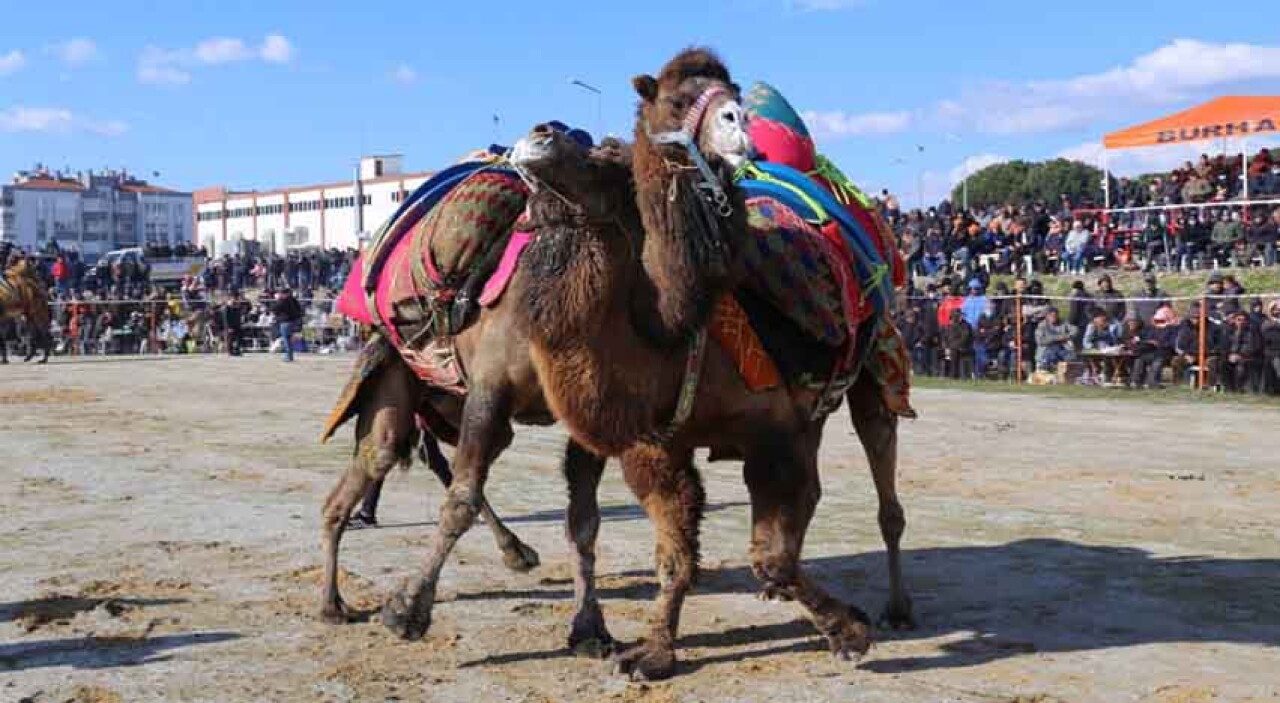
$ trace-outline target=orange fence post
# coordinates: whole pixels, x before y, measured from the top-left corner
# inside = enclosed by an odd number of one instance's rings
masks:
[[[1015,295],[1015,383],[1020,385],[1022,383],[1023,355],[1023,333],[1022,296],[1020,292]]]
[[[1201,391],[1205,388],[1207,373],[1207,326],[1208,322],[1207,313],[1207,307],[1208,299],[1207,295],[1202,295],[1199,316],[1199,343],[1198,366],[1198,384]]]

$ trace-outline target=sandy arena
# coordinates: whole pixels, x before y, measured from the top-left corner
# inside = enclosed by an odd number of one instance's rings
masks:
[[[398,642],[375,621],[333,627],[319,621],[319,506],[350,455],[350,427],[329,447],[316,444],[321,424],[347,372],[349,359],[311,357],[291,366],[260,357],[93,361],[0,367],[0,701],[578,701],[1279,701],[1280,687],[1280,410],[1220,404],[1153,404],[946,391],[918,391],[922,420],[903,426],[901,489],[908,516],[905,567],[922,627],[911,633],[888,633],[859,665],[835,661],[793,605],[760,603],[745,560],[749,513],[738,464],[704,465],[710,504],[703,530],[705,576],[684,610],[678,678],[658,684],[630,684],[611,675],[606,663],[572,657],[563,650],[572,589],[560,520],[566,497],[558,469],[560,432],[518,428],[516,443],[494,467],[488,496],[513,529],[541,554],[543,567],[525,576],[506,572],[486,528],[465,536],[445,574],[432,632],[421,643]],[[819,578],[868,611],[879,612],[887,591],[873,488],[857,441],[843,412],[829,423],[823,452],[824,496],[805,551]],[[344,543],[345,593],[352,605],[369,609],[422,556],[442,490],[423,466],[389,480],[379,529],[349,533]],[[601,489],[605,515],[599,561],[605,612],[614,635],[626,641],[640,636],[654,586],[650,575],[651,529],[613,469]]]

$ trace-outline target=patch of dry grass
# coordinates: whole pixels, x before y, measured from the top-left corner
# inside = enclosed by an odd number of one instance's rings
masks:
[[[52,387],[44,389],[33,389],[10,391],[0,391],[0,406],[37,404],[46,405],[77,405],[91,403],[101,400],[99,395],[91,391],[80,388],[65,388]]]

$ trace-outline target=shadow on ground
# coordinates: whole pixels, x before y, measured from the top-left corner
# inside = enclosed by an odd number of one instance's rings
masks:
[[[1137,548],[1095,546],[1054,539],[1027,539],[994,546],[923,549],[904,553],[906,579],[912,590],[921,627],[911,632],[881,633],[886,640],[947,639],[929,656],[891,658],[874,653],[861,665],[864,670],[887,673],[970,667],[1036,652],[1074,652],[1161,643],[1236,643],[1280,648],[1280,559],[1162,558]],[[680,647],[708,649],[755,646],[749,650],[686,660],[685,670],[719,663],[779,655],[819,647],[815,631],[806,623],[797,621],[779,625],[743,626],[715,632],[688,633],[680,639]],[[872,600],[884,600],[888,585],[883,552],[809,559],[806,564],[813,574],[837,593],[868,610]],[[601,577],[602,599],[651,600],[656,594],[651,574],[632,572]],[[746,566],[704,570],[697,593],[753,592],[757,584]],[[545,589],[459,593],[455,600],[571,600],[571,585],[563,581],[544,580]],[[570,655],[562,650],[503,654],[472,662],[465,666],[498,665]],[[685,607],[696,611],[699,600],[695,596]]]
[[[643,508],[634,504],[600,505],[601,522],[605,523],[631,521],[648,519]],[[565,509],[553,509],[512,516],[498,515],[504,523],[510,525],[548,523],[563,523],[565,516]],[[724,502],[708,504],[704,511],[704,515],[732,509],[750,507],[748,502]],[[380,523],[377,529],[401,529],[433,526],[438,523],[434,520],[420,522],[396,523]],[[483,522],[482,518],[477,522]]]
[[[0,670],[15,671],[64,666],[80,669],[98,669],[127,666],[134,666],[168,660],[171,656],[163,653],[192,646],[217,643],[239,639],[241,635],[230,632],[204,632],[140,638],[128,637],[98,637],[92,636],[32,641],[0,645]]]

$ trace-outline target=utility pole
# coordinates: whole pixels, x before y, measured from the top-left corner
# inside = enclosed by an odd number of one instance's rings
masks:
[[[596,127],[597,131],[595,138],[598,140],[604,138],[604,129],[602,115],[602,91],[594,86],[578,79],[571,79],[570,84],[592,93],[595,97],[596,117]]]

